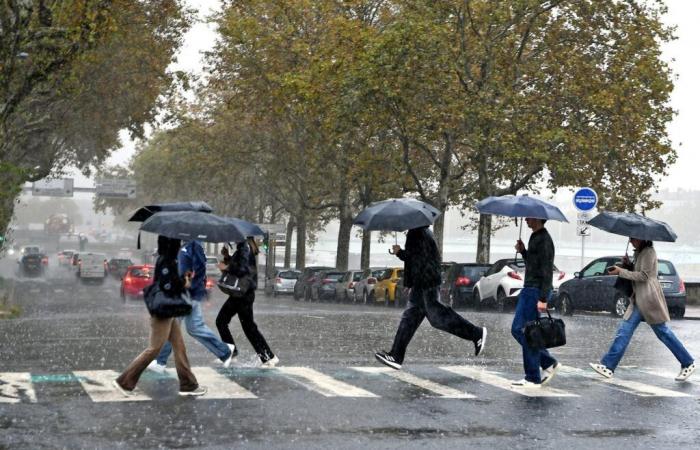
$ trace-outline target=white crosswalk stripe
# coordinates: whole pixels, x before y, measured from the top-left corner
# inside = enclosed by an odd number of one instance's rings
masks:
[[[483,369],[465,366],[442,366],[440,369],[466,377],[502,389],[514,392],[521,395],[529,397],[578,397],[578,395],[561,390],[548,387],[542,387],[532,388],[511,386],[513,380],[509,380],[494,373]]]
[[[74,371],[73,373],[78,379],[83,388],[94,402],[114,402],[137,401],[143,401],[152,400],[149,396],[140,391],[137,386],[132,396],[126,397],[111,384],[119,375],[116,371],[110,370],[97,370],[95,371]]]
[[[208,367],[199,367],[195,369],[198,384],[207,388],[207,393],[200,398],[205,399],[254,399],[258,397],[242,387],[238,384],[219,373],[215,369]]]
[[[466,399],[477,398],[474,395],[455,389],[451,387],[436,383],[430,380],[424,379],[404,371],[398,371],[390,368],[380,367],[353,367],[353,370],[370,374],[382,374],[421,388],[434,393],[443,398],[449,398]]]
[[[568,366],[562,366],[559,373],[579,376],[591,379],[604,384],[610,385],[632,394],[647,397],[689,397],[690,395],[680,392],[635,381],[622,379],[615,377],[606,379],[590,370],[585,370]]]
[[[21,373],[0,373],[0,403],[14,403],[27,402],[34,403],[38,401],[32,384],[30,373],[19,372]]]
[[[280,367],[268,370],[278,372],[303,385],[308,389],[318,393],[326,397],[348,397],[375,398],[379,396],[365,390],[354,386],[307,367]]]

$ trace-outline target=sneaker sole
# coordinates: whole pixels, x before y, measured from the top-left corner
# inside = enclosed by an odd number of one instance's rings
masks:
[[[380,356],[375,354],[375,358],[380,362],[383,364],[396,370],[401,370],[401,365],[397,363],[389,361],[385,359]]]
[[[487,335],[487,330],[484,326],[483,330],[483,334],[481,339],[482,343],[481,346],[475,354],[475,357],[477,357],[481,354],[482,354],[485,347]]]
[[[600,370],[591,363],[589,363],[589,366],[597,373],[607,379],[611,379],[613,376],[614,375],[608,374]]]
[[[675,377],[675,381],[682,382],[687,381],[687,380],[695,371],[695,367],[687,376],[683,377]]]
[[[135,394],[134,393],[125,389],[119,385],[119,384],[116,380],[112,380],[112,385],[125,397],[131,397]]]
[[[553,367],[550,375],[541,381],[541,385],[547,385],[554,377],[557,373],[558,371],[561,367],[561,363],[556,363]]]
[[[178,395],[183,396],[193,396],[191,397],[201,396],[205,395],[207,392],[206,388],[203,392],[187,391],[184,392],[179,390]]]

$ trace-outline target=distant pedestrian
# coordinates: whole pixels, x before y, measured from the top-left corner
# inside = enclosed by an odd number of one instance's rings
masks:
[[[547,349],[532,348],[528,344],[525,337],[524,330],[526,323],[537,319],[540,313],[547,312],[547,302],[552,290],[552,281],[554,266],[555,248],[552,240],[545,226],[546,220],[526,217],[525,221],[532,232],[526,249],[524,244],[519,238],[514,249],[522,255],[525,262],[525,278],[519,295],[511,329],[511,333],[522,347],[523,360],[525,379],[513,382],[513,386],[526,387],[538,387],[550,383],[561,365],[552,356]]]
[[[276,366],[279,362],[279,358],[274,355],[264,337],[255,323],[253,315],[253,305],[255,298],[255,290],[257,286],[257,267],[256,256],[258,252],[258,248],[253,237],[237,244],[236,250],[230,259],[228,264],[219,263],[220,270],[225,271],[238,277],[249,277],[252,283],[250,288],[243,297],[229,297],[221,308],[216,319],[216,325],[223,342],[234,345],[234,340],[229,328],[230,320],[237,314],[244,333],[258,355],[262,363],[262,367],[269,368]]]
[[[171,342],[175,355],[175,364],[180,386],[179,394],[185,396],[200,396],[207,392],[206,388],[199,385],[190,367],[183,338],[178,321],[174,318],[164,319],[152,316],[151,321],[150,342],[148,348],[132,361],[117,379],[113,381],[114,386],[125,396],[131,396],[142,373],[168,340]],[[181,241],[158,236],[158,258],[155,266],[154,283],[158,283],[161,291],[169,297],[176,297],[183,294],[191,282],[189,277],[184,278],[179,276],[177,265],[177,256]]]
[[[673,354],[681,365],[680,373],[675,377],[675,381],[686,381],[695,370],[694,360],[666,323],[670,318],[662,288],[658,280],[658,263],[657,256],[651,241],[630,238],[630,242],[634,248],[634,264],[632,265],[625,254],[622,263],[622,267],[614,266],[608,269],[608,273],[633,282],[633,293],[623,319],[620,323],[613,341],[608,351],[602,358],[599,364],[589,364],[595,371],[606,378],[611,378],[616,368],[623,357],[629,343],[637,327],[641,321],[646,321],[657,337]]]
[[[193,337],[222,362],[224,367],[229,367],[236,357],[237,352],[233,343],[227,344],[221,341],[211,329],[205,324],[202,312],[202,302],[206,300],[207,295],[206,286],[206,257],[201,243],[197,241],[190,241],[178,252],[178,269],[180,274],[192,273],[192,282],[188,290],[192,301],[192,309],[191,313],[183,317],[188,335]],[[165,373],[167,361],[172,351],[172,346],[170,342],[166,342],[156,359],[147,368],[159,373]]]
[[[469,322],[452,309],[439,302],[439,287],[441,283],[440,256],[436,243],[427,226],[408,230],[404,250],[398,245],[393,245],[393,253],[404,262],[404,287],[411,288],[410,296],[403,314],[390,352],[381,351],[374,354],[378,361],[394,369],[401,370],[407,347],[423,319],[427,317],[431,326],[474,343],[474,353],[477,357],[484,349],[487,333],[486,328],[478,327]]]

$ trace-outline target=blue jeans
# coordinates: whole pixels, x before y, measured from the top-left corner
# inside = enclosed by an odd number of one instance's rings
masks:
[[[196,339],[218,358],[224,362],[230,355],[231,351],[229,347],[219,339],[209,327],[205,323],[203,319],[201,301],[192,300],[192,312],[188,315],[184,317],[187,333]],[[165,365],[172,351],[172,344],[167,340],[156,359],[158,364]]]
[[[527,322],[538,319],[537,303],[540,298],[540,290],[536,288],[530,288],[526,287],[521,290],[512,324],[511,331],[512,335],[521,346],[523,355],[523,363],[525,374],[525,379],[534,383],[541,383],[541,379],[540,368],[545,369],[550,367],[557,362],[551,355],[547,349],[537,349],[528,347],[524,333],[524,328]]]
[[[638,308],[635,307],[629,319],[621,321],[617,330],[615,338],[610,348],[601,360],[601,364],[614,371],[622,358],[630,341],[637,327],[644,318]],[[659,340],[665,344],[684,368],[692,364],[694,360],[668,326],[664,323],[650,325]]]

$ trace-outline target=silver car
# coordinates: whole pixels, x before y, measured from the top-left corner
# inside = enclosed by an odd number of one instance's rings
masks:
[[[275,275],[272,292],[275,297],[281,294],[293,294],[295,285],[302,271],[291,269],[280,269]]]
[[[336,297],[337,301],[344,302],[349,302],[351,299],[354,300],[354,289],[355,285],[361,278],[363,272],[359,270],[350,270],[345,273],[343,277],[336,285]]]
[[[386,267],[373,267],[364,270],[359,281],[356,282],[354,288],[354,301],[364,303],[374,303],[374,288],[377,282],[377,279],[386,271]]]

